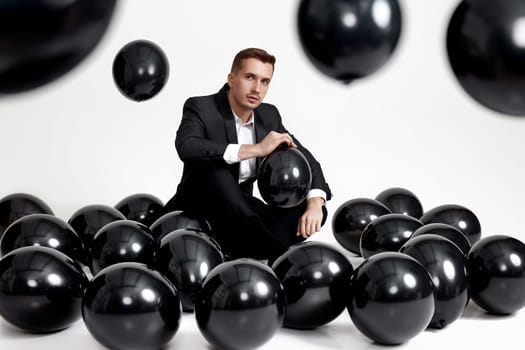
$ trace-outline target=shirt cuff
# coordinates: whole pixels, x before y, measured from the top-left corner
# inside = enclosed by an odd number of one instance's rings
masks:
[[[307,200],[313,197],[321,197],[326,203],[326,200],[327,196],[325,191],[321,189],[312,189],[308,192],[307,196]]]
[[[235,163],[240,162],[239,156],[239,152],[241,145],[239,144],[228,144],[223,155],[223,158],[227,164],[231,164]]]

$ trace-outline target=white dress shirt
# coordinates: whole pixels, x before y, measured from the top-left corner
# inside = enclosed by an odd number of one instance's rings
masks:
[[[240,160],[239,155],[239,151],[242,144],[256,144],[254,117],[253,111],[247,123],[244,123],[232,110],[235,120],[237,134],[238,144],[229,144],[226,149],[223,158],[228,164],[240,162],[239,175],[239,183],[241,183],[256,176],[256,157],[244,160]],[[322,197],[326,202],[326,194],[324,190],[320,189],[311,189],[307,195],[307,199],[314,197]]]

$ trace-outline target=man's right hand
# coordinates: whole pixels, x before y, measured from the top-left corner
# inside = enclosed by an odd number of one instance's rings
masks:
[[[266,135],[257,145],[258,149],[258,157],[263,157],[269,154],[282,144],[286,144],[289,147],[298,147],[294,142],[292,137],[287,133],[280,133],[272,131]]]

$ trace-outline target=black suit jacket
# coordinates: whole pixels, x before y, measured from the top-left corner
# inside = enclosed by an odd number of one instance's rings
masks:
[[[217,94],[190,98],[184,103],[182,120],[176,135],[175,145],[180,158],[184,163],[183,175],[172,204],[178,208],[185,207],[182,202],[186,200],[189,191],[190,183],[196,184],[194,180],[199,178],[199,173],[205,171],[206,167],[213,167],[220,166],[227,167],[236,179],[239,175],[239,163],[228,164],[224,161],[223,156],[228,144],[238,144],[236,132],[235,120],[227,98],[227,92],[229,87],[226,83]],[[270,104],[263,103],[254,110],[254,120],[256,136],[256,142],[260,142],[270,131],[276,131],[282,133],[289,133],[283,125],[281,117],[276,107]],[[332,195],[330,189],[325,180],[320,164],[306,148],[301,145],[299,141],[292,136],[299,149],[308,160],[312,173],[312,188],[317,188],[325,191],[329,200]],[[257,158],[257,166],[262,159]]]

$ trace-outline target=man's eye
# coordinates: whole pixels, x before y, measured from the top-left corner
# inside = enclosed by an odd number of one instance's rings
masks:
[[[245,77],[247,78],[245,79],[249,80],[253,80],[253,77],[250,75],[249,75]]]

